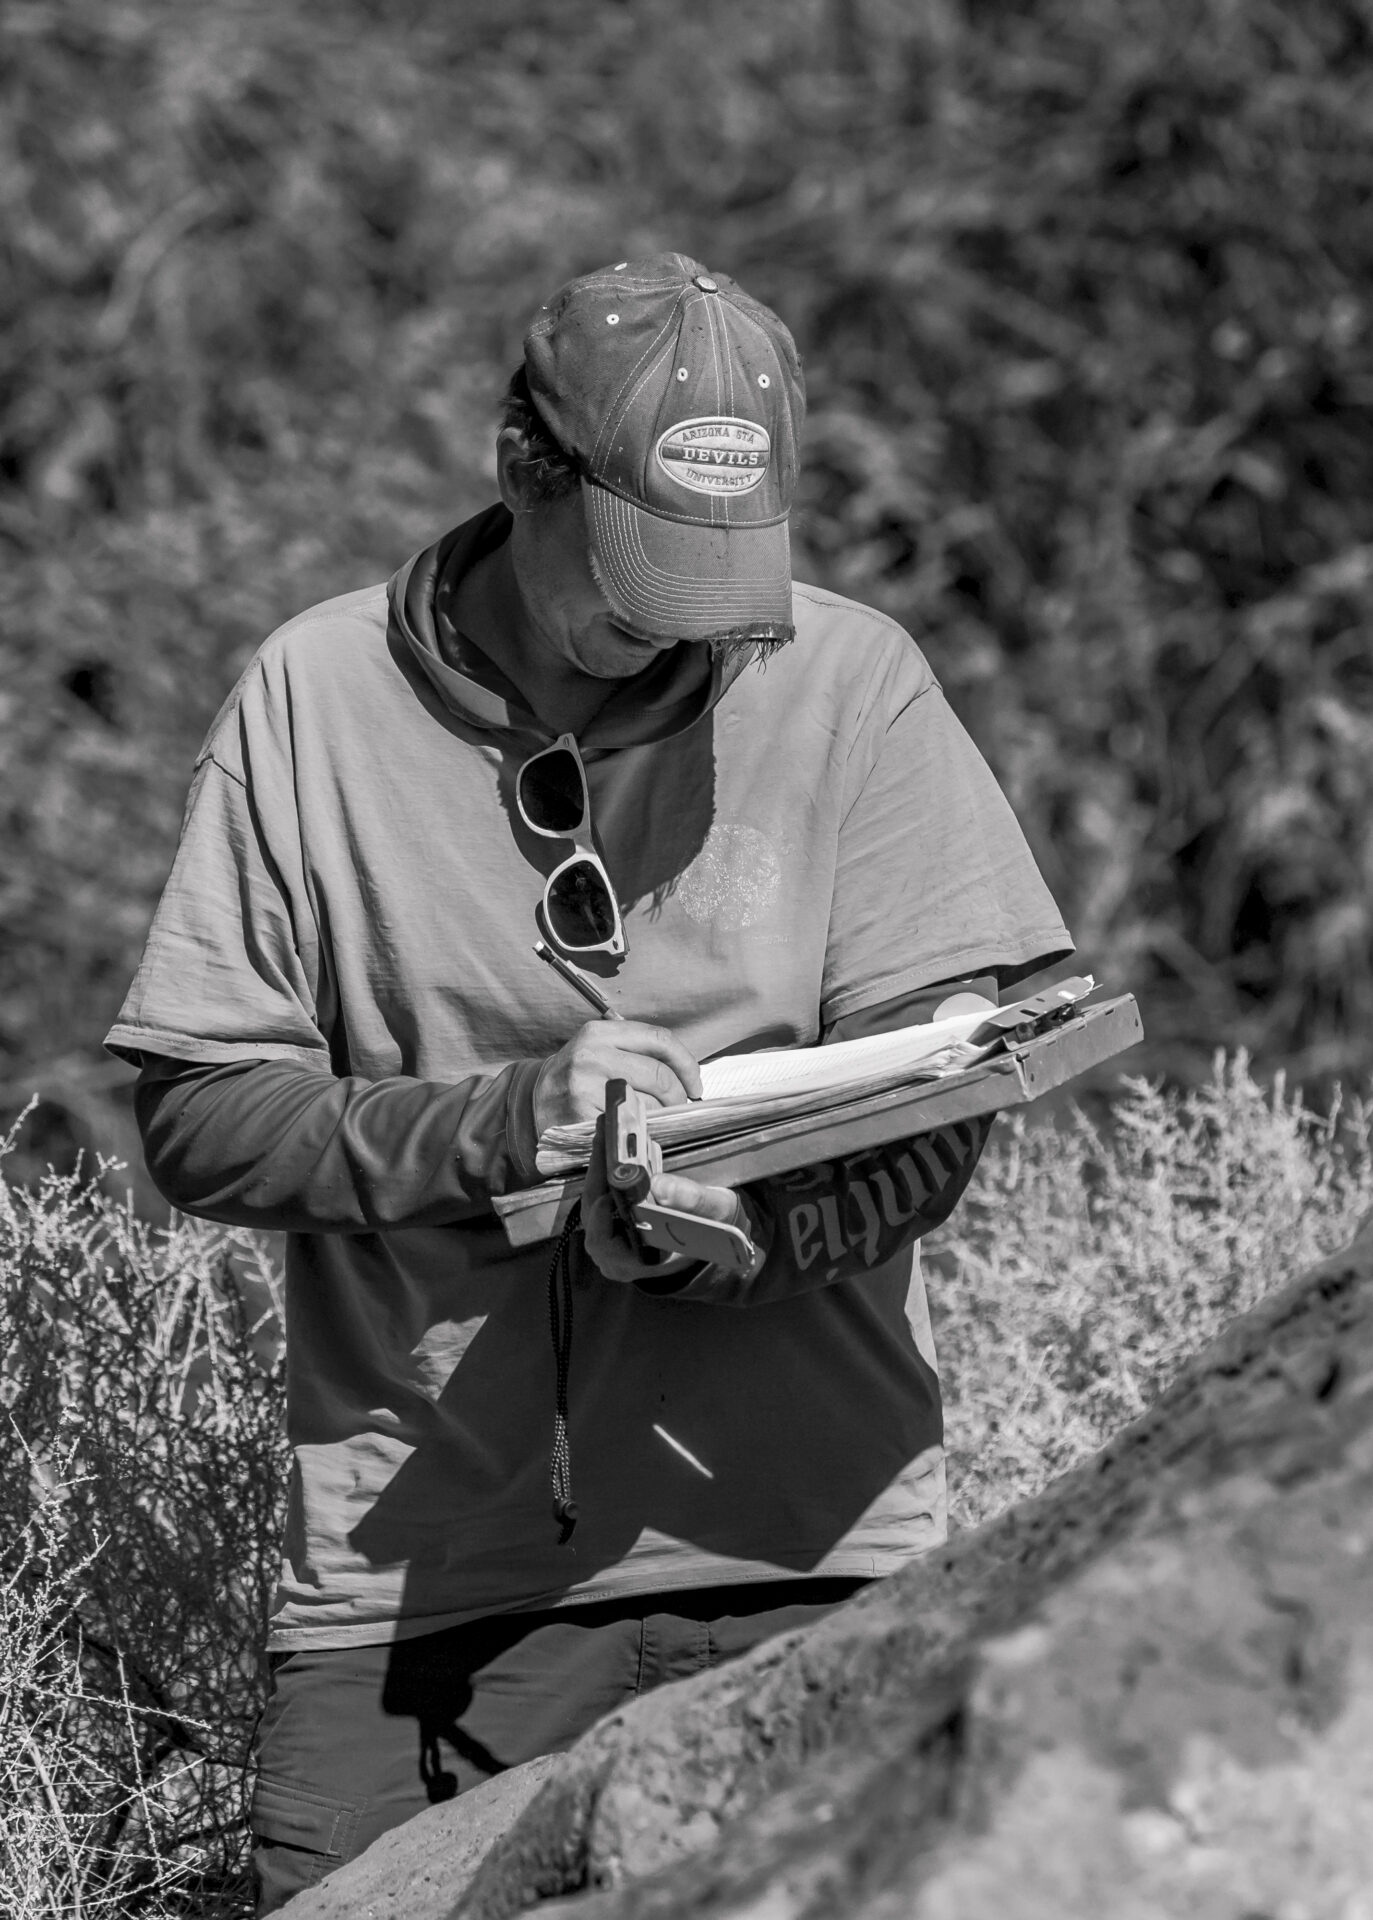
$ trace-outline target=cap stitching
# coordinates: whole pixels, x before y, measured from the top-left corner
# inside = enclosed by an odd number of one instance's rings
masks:
[[[731,414],[735,414],[734,371],[733,355],[729,352],[730,334],[726,318],[721,310],[719,314],[719,320],[726,347],[726,359],[729,381],[729,409]]]
[[[678,586],[660,590],[632,569],[618,577],[606,568],[606,579],[633,623],[658,631],[699,625],[707,633],[749,622],[790,622],[792,607],[784,588],[775,585],[742,592],[738,590],[689,593]],[[623,555],[616,553],[616,566],[625,566]],[[690,638],[690,633],[678,631],[677,638]]]
[[[608,493],[645,512],[652,518],[666,520],[676,524],[709,528],[710,523],[702,520],[699,515],[684,511],[677,511],[667,506],[657,503],[649,507],[615,481],[592,474],[588,466],[583,475],[584,484],[602,492]],[[745,533],[788,522],[790,508],[763,518],[733,523],[729,531]],[[716,526],[717,532],[726,530]],[[756,493],[749,496],[756,498]]]
[[[730,417],[738,417],[735,395],[733,346],[726,317],[717,299],[715,318],[720,330],[723,354],[727,377],[727,404]],[[736,497],[726,492],[720,499],[724,526],[733,526],[732,509]],[[771,446],[772,436],[769,431],[769,465],[772,459]]]
[[[663,282],[656,280],[615,275],[605,278],[589,279],[581,283],[580,293],[629,291],[642,292],[666,291]]]
[[[714,406],[717,414],[724,406],[724,379],[720,373],[720,349],[714,337],[714,315],[711,311],[711,302],[701,293],[701,302],[705,308],[705,327],[711,339],[711,360],[714,367]],[[711,526],[717,526],[716,511],[719,499],[711,492]]]
[[[635,588],[635,597],[645,604],[660,606],[701,606],[747,609],[774,608],[783,590],[781,577],[775,574],[706,582],[656,568],[642,551],[630,545],[623,537],[613,538],[607,544],[622,571],[617,584],[624,590]]]
[[[607,415],[606,428],[610,428],[613,421],[622,420],[658,368],[664,360],[675,358],[675,340],[661,344],[654,360],[644,367],[632,391],[623,394],[623,404],[616,402],[617,411],[613,411]],[[598,436],[597,448],[602,436]]]
[[[792,610],[785,588],[775,580],[746,583],[742,590],[738,583],[717,583],[704,592],[697,583],[691,592],[668,575],[663,586],[657,573],[634,564],[632,554],[618,544],[613,552],[616,571],[606,567],[606,577],[636,621],[657,628],[660,624],[702,621],[710,631],[749,620],[788,620]]]
[[[619,563],[619,578],[612,581],[640,609],[682,612],[697,609],[703,613],[717,606],[729,609],[775,611],[781,583],[776,573],[719,581],[702,581],[699,576],[668,571],[653,564],[642,545],[636,509],[608,493],[605,502],[593,498],[593,514],[605,543],[605,557]],[[783,522],[783,537],[789,561],[789,538]]]
[[[635,367],[627,373],[619,391],[606,410],[602,425],[593,444],[591,460],[599,460],[603,442],[629,404],[628,395],[632,383],[638,380],[638,385],[634,389],[635,396],[651,374],[655,353],[661,358],[661,346],[672,325],[681,298],[680,293],[673,309]]]
[[[726,319],[717,299],[713,318],[719,329],[723,360],[726,371],[727,393],[726,403],[730,417],[737,417],[734,392],[734,363],[732,344]],[[732,526],[732,510],[733,496],[727,493],[719,497],[723,523],[727,527]],[[771,437],[769,433],[769,465],[771,462]]]
[[[724,404],[719,350],[717,346],[715,334],[715,316],[710,312],[711,303],[704,294],[697,294],[705,308],[705,315],[715,374],[715,405],[717,414]],[[716,514],[717,502],[716,495],[709,496],[710,518],[709,523],[713,526],[718,524]]]
[[[575,299],[591,292],[627,287],[641,291],[667,291],[672,283],[663,276],[655,276],[649,271],[626,277],[611,270],[596,270],[558,291],[568,295],[562,304],[563,311]]]
[[[721,581],[702,581],[698,575],[678,573],[658,566],[647,555],[633,509],[621,501],[621,512],[610,519],[611,528],[618,528],[618,542],[620,549],[639,576],[650,586],[667,595],[672,592],[672,583],[679,583],[688,590],[687,599],[698,593],[727,600],[734,598],[742,591],[763,600],[776,594],[781,583],[776,573],[732,577]],[[789,533],[783,524],[783,536],[789,560]]]
[[[614,424],[622,415],[625,398],[635,380],[646,378],[655,354],[659,352],[668,321],[648,344],[634,366],[626,372],[620,388],[606,407],[601,425],[593,442],[590,457],[592,462],[599,459],[606,436],[613,432]]]

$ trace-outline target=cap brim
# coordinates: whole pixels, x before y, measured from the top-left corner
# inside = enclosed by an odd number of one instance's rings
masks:
[[[721,635],[786,638],[792,633],[791,572],[787,522],[767,526],[719,527],[661,519],[584,477],[582,487],[589,538],[598,576],[614,617],[636,631],[698,641]]]

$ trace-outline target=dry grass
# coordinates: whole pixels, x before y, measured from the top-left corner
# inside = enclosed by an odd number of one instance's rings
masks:
[[[1242,1055],[1217,1059],[1209,1082],[1181,1094],[1142,1080],[1129,1080],[1107,1123],[1096,1125],[1077,1109],[1049,1125],[1017,1118],[1000,1121],[973,1186],[946,1229],[925,1245],[945,1393],[955,1510],[962,1524],[976,1524],[1090,1453],[1145,1408],[1187,1358],[1267,1291],[1347,1241],[1373,1204],[1373,1106],[1339,1099],[1324,1116],[1310,1112],[1280,1079],[1265,1090]]]
[[[116,1912],[228,1914],[247,1911],[242,1790],[248,1747],[261,1701],[260,1648],[277,1547],[282,1470],[280,1332],[266,1252],[244,1234],[182,1221],[165,1232],[149,1228],[78,1173],[29,1189],[0,1182],[0,1807],[0,1913],[33,1917]]]
[[[73,1561],[68,1549],[65,1506],[78,1484],[52,1479],[50,1467],[34,1460],[34,1511],[22,1535],[0,1548],[6,1572],[0,1590],[0,1793],[6,1810],[0,1828],[0,1896],[5,1914],[23,1920],[174,1911],[179,1893],[195,1889],[199,1863],[186,1849],[167,1846],[165,1803],[194,1791],[192,1760],[159,1766],[152,1780],[142,1774],[149,1715],[134,1705],[132,1689],[116,1661],[118,1686],[93,1692],[76,1593],[93,1571],[98,1549]],[[195,1738],[209,1737],[207,1725],[187,1723]]]

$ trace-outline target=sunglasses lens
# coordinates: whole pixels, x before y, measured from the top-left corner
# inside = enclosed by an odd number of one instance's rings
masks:
[[[545,899],[550,928],[559,944],[570,949],[597,947],[611,940],[615,934],[616,910],[603,876],[589,861],[577,861],[566,866],[551,882]]]
[[[586,796],[577,759],[565,748],[554,748],[537,755],[521,768],[519,776],[519,800],[528,822],[538,830],[564,836],[581,826],[586,810]]]

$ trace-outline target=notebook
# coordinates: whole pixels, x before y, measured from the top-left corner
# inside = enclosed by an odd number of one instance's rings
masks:
[[[932,1022],[824,1046],[769,1050],[720,1058],[702,1065],[703,1096],[700,1100],[654,1110],[648,1118],[651,1136],[664,1151],[719,1140],[802,1114],[817,1113],[887,1089],[957,1074],[1006,1046],[1009,1036],[1025,1037],[1068,1015],[1096,986],[1090,975],[1069,979],[1006,1007],[981,1009]],[[589,1163],[596,1122],[586,1121],[546,1130],[538,1143],[537,1168],[546,1179],[579,1171]]]

